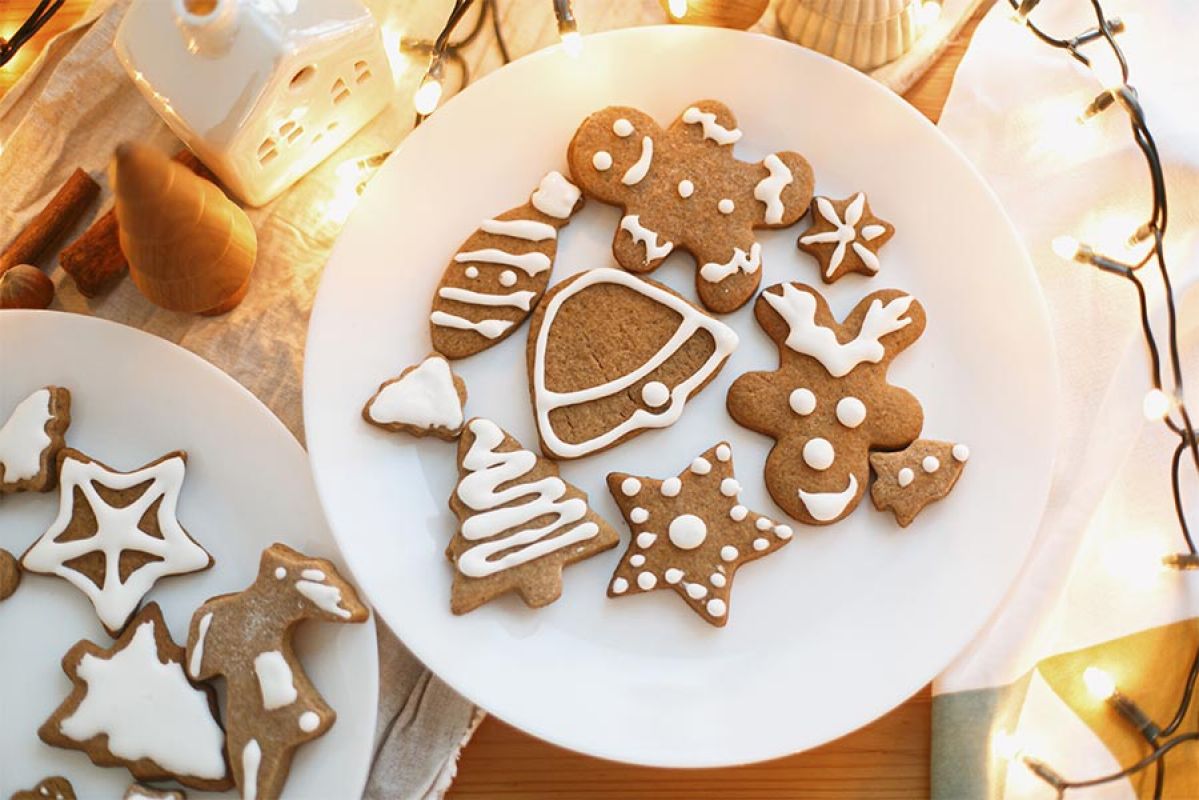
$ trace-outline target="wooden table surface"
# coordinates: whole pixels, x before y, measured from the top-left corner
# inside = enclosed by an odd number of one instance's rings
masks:
[[[928,687],[879,720],[848,736],[812,751],[761,764],[703,771],[666,770],[629,766],[587,757],[544,743],[492,717],[485,720],[461,755],[458,775],[448,796],[453,800],[513,800],[551,798],[558,800],[633,800],[752,800],[756,798],[841,798],[859,800],[926,799],[929,791],[930,697]],[[934,122],[938,120],[956,69],[979,19],[989,6],[988,2],[920,81],[905,94],[905,98]],[[0,70],[0,95],[4,94],[49,38],[71,25],[87,8],[91,0],[67,0],[63,8],[14,60]],[[0,38],[11,34],[29,13],[37,0],[0,0]]]

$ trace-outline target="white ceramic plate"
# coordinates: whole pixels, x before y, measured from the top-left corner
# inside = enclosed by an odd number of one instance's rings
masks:
[[[611,759],[655,765],[706,766],[766,759],[818,745],[876,718],[926,684],[976,634],[1003,597],[1026,556],[1046,499],[1054,444],[1056,382],[1047,317],[1029,265],[1002,210],[974,171],[924,118],[888,91],[837,63],[777,40],[711,28],[631,29],[586,38],[581,60],[552,49],[523,59],[468,88],[411,135],[374,179],[327,266],[310,326],[305,377],[305,419],[318,492],[348,561],[380,613],[416,654],[460,692],[512,724],[557,744]],[[797,279],[822,287],[840,317],[872,289],[897,286],[916,294],[927,310],[928,330],[891,370],[893,382],[913,389],[924,403],[927,436],[967,442],[974,453],[956,491],[904,530],[866,501],[844,522],[825,528],[799,528],[793,544],[738,573],[727,628],[712,629],[668,591],[610,601],[604,589],[621,551],[609,552],[567,569],[564,595],[550,607],[532,612],[511,596],[457,619],[448,611],[451,569],[442,552],[456,525],[446,506],[456,475],[454,446],[383,433],[363,423],[359,410],[379,383],[427,354],[429,302],[445,263],[481,219],[522,203],[545,170],[564,169],[566,143],[585,114],[615,102],[641,107],[666,124],[692,100],[719,98],[732,107],[745,134],[735,151],[753,161],[774,150],[797,149],[812,161],[820,193],[841,197],[860,188],[899,231],[883,252],[883,274],[871,281],[854,275],[825,290],[812,261],[794,248],[800,227],[764,234],[764,286]],[[776,367],[777,351],[753,320],[751,303],[725,318],[743,341],[719,377],[692,402],[677,425],[563,467],[563,475],[589,492],[596,510],[625,530],[603,481],[609,470],[671,476],[719,439],[731,440],[746,505],[778,518],[760,477],[770,440],[734,425],[724,410],[726,388],[742,372]],[[527,444],[536,445],[526,381],[524,330],[488,352],[458,364],[471,392],[468,414],[491,417]],[[610,243],[619,212],[592,201],[563,234],[554,279],[611,262]],[[693,299],[693,262],[678,254],[654,275]]]
[[[212,595],[241,590],[254,581],[261,551],[277,540],[340,564],[337,548],[319,511],[303,449],[270,411],[230,377],[198,357],[159,338],[102,320],[64,313],[0,311],[0,419],[30,391],[51,383],[72,390],[72,420],[67,443],[118,469],[134,469],[176,448],[190,455],[178,512],[182,524],[217,560],[213,569],[199,574],[163,578],[146,598],[159,603],[176,642],[182,643],[193,610]],[[48,775],[66,775],[81,798],[119,798],[132,780],[125,769],[95,767],[82,753],[48,747],[35,732],[72,689],[59,664],[67,649],[84,637],[107,647],[111,642],[86,597],[60,578],[26,574],[17,593],[0,605],[0,797],[33,785]],[[296,648],[312,680],[339,716],[328,735],[298,749],[284,797],[319,799],[359,796],[367,775],[377,708],[377,655],[374,623],[358,625],[303,624],[298,630]],[[7,495],[0,499],[0,545],[18,556],[46,529],[58,510],[56,493]],[[188,789],[189,797],[214,796]]]

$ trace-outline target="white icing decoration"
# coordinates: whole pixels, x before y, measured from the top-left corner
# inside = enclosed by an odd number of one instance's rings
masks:
[[[844,344],[839,342],[834,330],[816,324],[815,316],[817,305],[815,295],[784,283],[782,295],[766,292],[762,295],[790,327],[786,345],[798,353],[809,355],[819,360],[833,377],[843,377],[861,363],[878,363],[886,353],[880,339],[905,327],[912,321],[904,318],[914,299],[908,295],[897,297],[884,305],[880,299],[873,300],[862,321],[860,331],[854,339]]]
[[[634,477],[629,477],[624,479],[621,485],[621,490],[624,495],[628,497],[634,496],[640,492],[642,487],[640,480]]]
[[[670,523],[668,533],[671,543],[682,550],[693,550],[702,545],[707,535],[707,527],[705,522],[698,516],[691,514],[682,514],[674,518]]]
[[[658,242],[658,234],[640,224],[639,215],[627,215],[621,219],[620,228],[629,233],[634,242],[644,244],[646,252],[646,259],[647,263],[663,258],[673,250],[673,243],[668,241]]]
[[[535,242],[556,239],[557,231],[553,225],[535,220],[523,219],[515,219],[505,220],[489,219],[482,222],[479,229],[487,233]]]
[[[722,264],[714,262],[705,263],[700,270],[700,274],[703,279],[710,282],[716,283],[721,281],[738,271],[751,274],[757,271],[761,264],[761,248],[760,243],[754,242],[748,255],[740,248],[734,248],[734,253],[728,262]]]
[[[817,210],[829,223],[835,226],[835,230],[806,235],[800,238],[801,244],[837,243],[829,259],[825,276],[830,277],[843,260],[846,249],[852,243],[854,252],[858,254],[871,272],[878,272],[879,262],[875,254],[855,241],[858,234],[856,228],[862,217],[865,201],[865,195],[858,192],[846,208],[844,221],[839,218],[833,205],[826,197],[816,197]],[[873,235],[867,237],[863,232],[863,237],[868,241],[879,236],[884,229],[879,226],[869,226]],[[873,228],[881,228],[879,232],[874,232]]]
[[[52,395],[51,390],[43,388],[32,393],[18,404],[9,418],[0,429],[0,463],[5,467],[0,474],[6,484],[36,478],[41,471],[41,461],[43,452],[52,445],[52,439],[45,431],[45,426],[54,417],[51,413]]]
[[[626,138],[634,132],[634,125],[627,119],[623,118],[619,118],[613,122],[613,132],[618,136],[622,138]]]
[[[285,579],[287,575],[287,570],[283,567],[276,567],[274,574],[275,578],[281,580]]]
[[[503,270],[500,275],[499,280],[501,284],[506,287],[510,287],[516,284],[518,277],[514,271],[510,270]]]
[[[485,319],[477,322],[440,311],[434,311],[430,317],[432,323],[439,326],[465,330],[473,330],[487,338],[492,339],[497,338],[513,325],[512,321],[493,319]]]
[[[642,140],[642,149],[638,160],[623,174],[622,183],[628,186],[636,185],[647,175],[651,165],[653,156],[653,141],[651,137],[645,135]]]
[[[702,128],[702,134],[704,138],[709,139],[720,145],[726,145],[735,143],[741,138],[742,133],[738,128],[729,129],[724,127],[717,122],[717,115],[713,112],[704,112],[693,106],[686,109],[682,117],[683,121],[688,124],[700,124]]]
[[[731,519],[738,522],[742,521],[748,516],[748,509],[742,505],[734,505],[730,510],[729,514]]]
[[[339,588],[327,584],[305,580],[298,580],[295,585],[296,590],[321,610],[325,612],[344,619],[352,618],[352,613],[341,606],[341,592]]]
[[[301,573],[301,577],[308,580],[318,581],[322,581],[326,580],[326,575],[322,570],[316,569],[304,569]]]
[[[865,405],[860,399],[852,396],[847,396],[839,400],[836,409],[836,415],[839,422],[847,428],[857,428],[865,420],[867,412]]]
[[[439,288],[438,295],[442,298],[459,302],[486,307],[509,306],[528,311],[537,292],[531,291],[519,291],[507,294],[495,294],[448,286]]]
[[[662,495],[666,497],[674,497],[678,495],[681,490],[681,480],[677,477],[671,477],[666,479],[661,483],[660,490]]]
[[[605,171],[611,168],[613,162],[611,154],[606,151],[600,150],[593,155],[592,162],[595,169],[599,171]]]
[[[769,547],[769,542],[764,538],[756,538],[752,544],[754,550],[759,552],[763,551]]]
[[[682,179],[677,186],[677,190],[680,197],[686,199],[691,197],[694,192],[694,186],[693,182],[687,179]]]
[[[925,457],[922,461],[921,465],[924,472],[932,474],[940,468],[940,462],[938,458],[930,455]]]
[[[873,273],[877,273],[879,271],[881,264],[876,254],[858,242],[853,242],[851,246],[854,251],[859,257],[867,268]]]
[[[735,209],[735,202],[729,198],[722,198],[717,205],[718,210],[721,214],[728,215],[732,214]]]
[[[638,547],[645,549],[651,547],[657,539],[657,535],[651,532],[642,532],[636,536],[636,543]]]
[[[739,494],[741,487],[738,481],[734,478],[729,477],[723,479],[720,486],[720,493],[729,497],[733,497]]]
[[[765,517],[759,517],[754,524],[758,531],[765,531],[773,527],[773,522],[769,519]]]
[[[544,176],[531,197],[531,202],[535,209],[547,215],[560,219],[565,219],[571,216],[580,196],[580,190],[558,172],[552,171]]]
[[[727,607],[725,602],[718,598],[713,598],[708,601],[706,605],[706,609],[711,616],[717,617],[721,617],[725,615],[727,611]]]
[[[559,457],[576,458],[606,447],[634,429],[667,427],[678,419],[688,398],[718,368],[738,344],[737,334],[726,325],[704,314],[680,298],[661,288],[648,283],[623,270],[600,268],[584,273],[553,296],[544,306],[546,310],[534,348],[533,388],[538,429],[547,452]],[[566,300],[586,288],[598,284],[613,284],[625,286],[673,310],[683,318],[672,336],[655,355],[634,371],[600,385],[570,392],[553,392],[545,387],[545,357],[548,338],[558,311]],[[600,435],[580,443],[567,443],[558,436],[548,417],[553,409],[589,402],[621,392],[636,384],[666,361],[698,330],[707,330],[712,336],[716,346],[707,361],[689,377],[672,387],[670,403],[658,412],[638,408],[629,418]]]
[[[817,401],[813,392],[806,388],[801,387],[792,391],[789,396],[789,404],[792,410],[799,415],[804,416],[811,414],[815,409]]]
[[[968,460],[970,455],[970,451],[967,445],[960,443],[953,445],[952,451],[952,455],[954,459],[960,462],[964,462]]]
[[[692,461],[690,468],[691,472],[698,475],[705,475],[710,473],[712,466],[708,460],[702,457],[698,457]]]
[[[793,535],[793,531],[790,526],[784,525],[777,525],[774,530],[775,535],[784,540],[790,539]]]
[[[670,395],[668,386],[655,380],[646,384],[642,389],[641,395],[644,402],[651,407],[657,408],[666,404],[669,400]]]
[[[242,800],[257,800],[258,773],[262,755],[261,749],[256,739],[250,739],[242,750],[242,763],[243,779]]]
[[[280,651],[274,650],[261,653],[253,660],[254,671],[258,681],[262,697],[263,707],[267,710],[274,710],[294,703],[298,696],[291,668]]]
[[[373,421],[385,424],[402,424],[428,430],[439,428],[457,430],[463,424],[463,410],[450,367],[445,358],[430,356],[398,380],[386,386],[368,405],[367,412]]]
[[[856,478],[851,472],[846,489],[839,492],[809,493],[799,488],[797,495],[811,516],[818,521],[830,521],[841,515],[857,493],[858,485]]]
[[[915,476],[913,470],[907,467],[902,467],[897,474],[897,482],[900,488],[905,488],[913,482]]]
[[[25,570],[64,577],[91,600],[101,621],[110,630],[121,629],[158,578],[202,570],[211,563],[209,555],[187,535],[176,518],[176,508],[185,473],[185,462],[181,456],[176,456],[130,473],[112,472],[97,463],[65,458],[60,471],[60,504],[57,518],[20,561]],[[75,496],[77,489],[93,512],[97,527],[96,533],[87,538],[64,542],[55,541],[66,530],[74,515]],[[100,587],[90,578],[66,564],[89,553],[103,553],[106,561],[106,571]],[[94,483],[118,491],[132,488],[148,481],[150,485],[137,500],[122,508],[112,507],[101,498]],[[119,554],[123,551],[137,551],[159,557],[135,570],[122,583],[118,568]],[[157,526],[163,538],[151,536],[138,528],[139,521],[157,503]]]
[[[198,679],[201,672],[206,638],[213,619],[213,612],[207,612],[200,620],[197,630],[196,644],[192,647],[188,666],[188,670],[191,676]]]
[[[678,583],[681,581],[685,574],[682,570],[675,568],[668,568],[664,573],[664,578],[667,583],[673,585]]]
[[[802,450],[802,456],[805,463],[814,470],[821,471],[828,469],[833,463],[835,459],[835,452],[833,446],[828,440],[821,437],[813,437],[806,442]]]
[[[227,773],[223,753],[225,735],[211,713],[207,694],[189,683],[181,664],[171,661],[164,663],[160,660],[155,637],[156,621],[149,619],[139,624],[127,646],[105,659],[86,652],[79,662],[76,676],[87,685],[87,691],[74,712],[58,724],[62,734],[81,743],[99,735],[107,735],[107,746],[114,756],[130,761],[150,759],[167,771],[183,776],[219,781]]]
[[[707,587],[697,583],[688,583],[685,588],[686,588],[687,595],[693,599],[700,599],[706,596],[709,593]]]
[[[713,587],[722,588],[726,585],[727,581],[726,577],[721,573],[717,572],[710,575],[709,581]]]
[[[733,561],[738,558],[739,554],[737,548],[730,545],[724,545],[721,549],[719,554],[722,560],[729,562]]]
[[[715,451],[716,459],[722,462],[728,462],[731,458],[731,450],[728,444],[723,444],[718,445]]]
[[[646,557],[641,554],[634,554],[629,559],[630,566],[635,567],[640,567],[644,565],[646,561]]]
[[[647,591],[653,589],[657,583],[657,579],[654,574],[646,571],[643,571],[637,575],[637,585],[643,590]]]
[[[316,712],[310,711],[304,711],[298,719],[298,725],[301,730],[306,733],[310,733],[316,730],[320,724],[320,717]]]
[[[472,262],[508,266],[520,269],[532,276],[550,269],[552,262],[549,256],[539,251],[531,251],[519,254],[514,254],[495,248],[485,248],[477,250],[461,252],[455,255],[454,260],[459,263],[465,263]]]
[[[645,522],[649,517],[649,513],[645,508],[637,507],[630,511],[630,520],[635,524],[640,524]]]
[[[474,419],[468,425],[475,439],[461,462],[466,473],[455,492],[465,506],[476,512],[460,524],[462,538],[478,543],[458,556],[457,569],[468,577],[481,578],[595,537],[599,532],[598,524],[583,520],[588,511],[585,500],[579,497],[562,500],[568,489],[561,477],[549,476],[533,482],[516,482],[535,468],[538,459],[532,452],[522,449],[500,452],[496,451],[506,436],[496,424],[486,419]],[[523,527],[546,515],[554,518],[540,527]],[[516,530],[505,537],[497,535]],[[523,501],[513,505],[506,505],[517,500]]]
[[[785,209],[781,197],[783,190],[794,181],[792,172],[776,154],[770,154],[762,162],[768,171],[768,175],[757,183],[754,190],[754,197],[765,205],[764,219],[765,223],[773,225],[781,223]]]
[[[627,579],[620,577],[613,579],[611,586],[613,592],[617,594],[622,594],[627,591],[629,585]]]
[[[867,241],[870,241],[885,233],[886,229],[884,226],[876,224],[870,224],[861,228],[860,232],[861,238]]]
[[[477,267],[472,265],[465,268],[464,272],[465,276],[469,279],[475,279],[479,276],[479,271]]]

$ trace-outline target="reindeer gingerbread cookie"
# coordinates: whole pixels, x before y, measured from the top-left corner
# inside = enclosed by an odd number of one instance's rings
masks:
[[[920,302],[899,290],[879,290],[862,299],[841,324],[835,320],[824,298],[814,289],[798,282],[771,286],[756,300],[755,317],[780,350],[780,367],[772,372],[751,372],[737,378],[726,397],[729,414],[741,425],[776,439],[765,465],[766,486],[776,503],[797,520],[816,525],[835,523],[854,510],[869,485],[870,452],[901,450],[920,436],[924,412],[914,395],[887,382],[887,371],[893,359],[922,335],[926,319]]]
[[[337,717],[309,680],[292,647],[292,636],[296,625],[308,619],[338,623],[362,623],[369,615],[354,589],[327,560],[308,557],[279,543],[264,550],[255,583],[241,592],[211,598],[196,611],[191,621],[187,650],[187,671],[194,680],[207,680],[220,675],[226,679],[227,697],[225,713],[228,756],[236,785],[246,800],[273,800],[281,795],[296,747],[326,734]]]
[[[706,99],[690,106],[664,131],[652,117],[636,109],[613,105],[584,119],[569,145],[568,159],[572,176],[584,193],[608,204],[620,206],[624,212],[613,242],[615,259],[629,272],[652,272],[676,248],[693,254],[697,264],[697,288],[700,300],[707,309],[720,313],[736,310],[752,297],[761,280],[761,247],[754,235],[755,228],[782,228],[797,222],[806,212],[812,197],[813,173],[807,161],[795,152],[777,152],[756,163],[738,161],[732,147],[743,136],[730,109],[718,102]]]

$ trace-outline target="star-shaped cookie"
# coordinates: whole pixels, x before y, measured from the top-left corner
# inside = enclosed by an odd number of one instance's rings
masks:
[[[113,637],[119,634],[158,578],[204,570],[213,565],[213,558],[187,534],[176,518],[176,508],[184,477],[186,453],[175,451],[133,472],[121,473],[69,447],[59,455],[60,501],[59,514],[46,532],[22,555],[21,564],[29,572],[59,575],[90,598],[104,627]]]
[[[731,447],[723,441],[695,459],[677,476],[661,480],[618,473],[608,474],[608,487],[634,535],[608,587],[609,598],[671,587],[706,621],[719,628],[727,624],[732,580],[739,566],[767,555],[784,546],[792,537],[792,529],[750,510],[739,502],[740,486],[734,476]]]
[[[877,273],[880,267],[877,251],[894,235],[894,226],[872,214],[864,193],[860,192],[840,201],[821,196],[814,197],[811,204],[811,225],[799,238],[797,247],[816,258],[820,264],[822,280],[828,285],[850,272],[858,272],[869,277]]]

